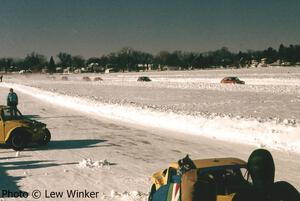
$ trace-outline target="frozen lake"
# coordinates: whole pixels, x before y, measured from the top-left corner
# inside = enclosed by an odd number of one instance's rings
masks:
[[[20,110],[25,114],[36,114],[37,119],[46,123],[52,133],[52,140],[46,148],[27,149],[17,157],[13,150],[2,148],[0,151],[3,157],[0,162],[1,180],[6,181],[2,185],[10,188],[31,191],[37,188],[42,189],[63,190],[73,188],[85,188],[101,192],[101,200],[145,200],[150,186],[149,177],[153,172],[166,167],[169,162],[176,161],[189,153],[192,158],[220,157],[233,156],[246,160],[251,152],[258,147],[268,148],[272,152],[276,167],[276,180],[287,180],[300,189],[300,154],[299,110],[300,102],[300,68],[265,68],[264,69],[216,70],[112,74],[33,75],[6,75],[0,89],[2,104],[5,104],[5,97],[9,87],[13,87],[20,97]],[[246,81],[246,85],[222,85],[218,82],[225,76],[237,76],[242,80]],[[145,83],[137,82],[137,76],[148,75],[154,81]],[[91,161],[100,164],[104,159],[115,165],[101,167],[89,165]],[[83,81],[86,76],[92,78],[101,77],[104,81]],[[68,76],[68,81],[62,81],[62,76]],[[115,192],[111,197],[111,190]],[[124,192],[131,192],[130,196]]]

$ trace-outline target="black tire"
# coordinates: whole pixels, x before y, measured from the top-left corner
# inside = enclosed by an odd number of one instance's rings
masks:
[[[48,145],[47,144],[50,142],[51,138],[51,133],[50,132],[46,127],[43,138],[37,143],[42,146]]]
[[[151,190],[149,194],[148,201],[153,201],[153,195],[156,191],[156,187],[154,183],[151,188]]]
[[[13,133],[10,139],[9,143],[12,149],[16,151],[20,151],[24,149],[26,145],[26,141],[24,133],[16,132],[17,133]]]

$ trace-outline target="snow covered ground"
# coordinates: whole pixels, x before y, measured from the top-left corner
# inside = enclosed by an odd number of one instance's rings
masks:
[[[99,116],[141,125],[162,128],[217,139],[261,146],[287,151],[300,152],[300,129],[299,124],[300,116],[299,112],[300,98],[300,70],[296,68],[266,68],[264,69],[218,70],[147,73],[154,81],[145,83],[137,82],[137,77],[144,73],[134,73],[102,75],[103,81],[84,81],[82,77],[88,77],[92,80],[100,75],[94,74],[75,75],[63,76],[68,77],[68,81],[62,81],[60,75],[51,76],[45,75],[15,76],[6,78],[11,82],[18,84],[5,83],[5,87],[12,87],[22,92],[40,99],[56,104]],[[237,76],[246,81],[246,85],[223,85],[219,83],[223,76]]]
[[[23,152],[17,158],[14,152],[8,149],[1,149],[0,169],[4,176],[13,188],[29,191],[36,189],[62,190],[75,188],[92,190],[101,192],[101,199],[108,200],[128,199],[141,200],[146,199],[150,182],[149,177],[153,171],[166,167],[170,161],[176,161],[188,153],[194,158],[235,156],[246,160],[252,150],[258,147],[268,148],[274,154],[277,180],[287,180],[299,189],[300,185],[300,159],[300,68],[263,68],[259,69],[186,71],[112,74],[104,75],[99,74],[45,75],[5,75],[0,89],[1,93],[0,97],[4,105],[7,88],[13,87],[20,96],[20,109],[26,114],[38,115],[37,119],[47,123],[53,135],[53,140],[48,147],[40,149],[29,149]],[[246,85],[222,85],[218,82],[225,76],[237,76],[242,80],[246,81]],[[136,82],[137,76],[148,75],[154,81],[145,83]],[[104,81],[93,81],[94,78],[100,76]],[[87,75],[92,81],[83,81]],[[67,76],[69,80],[62,80],[62,76]]]

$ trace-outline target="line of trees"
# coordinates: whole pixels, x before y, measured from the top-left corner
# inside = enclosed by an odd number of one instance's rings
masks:
[[[55,63],[52,55],[49,61],[47,59],[44,55],[33,52],[27,55],[24,59],[6,58],[0,58],[0,70],[2,67],[2,71],[7,71],[30,70],[35,72],[39,72],[43,69],[47,69],[51,73],[55,72],[58,66],[62,69],[69,68],[73,69],[86,67],[93,63],[104,69],[110,68],[116,71],[137,71],[144,66],[151,66],[152,69],[158,69],[166,66],[179,67],[182,69],[188,69],[192,68],[197,69],[210,68],[223,66],[224,67],[242,67],[249,66],[253,60],[259,61],[264,58],[265,58],[267,65],[276,62],[279,64],[287,62],[293,65],[300,62],[300,45],[295,45],[285,46],[281,44],[277,50],[270,47],[262,51],[249,51],[234,53],[228,50],[228,48],[224,47],[218,50],[203,53],[176,51],[170,52],[166,51],[162,51],[155,55],[130,48],[124,48],[119,51],[97,57],[93,57],[86,59],[79,55],[73,57],[70,53],[61,52],[56,55],[58,63]]]

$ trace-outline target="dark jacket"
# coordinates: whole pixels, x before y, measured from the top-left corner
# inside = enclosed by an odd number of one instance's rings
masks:
[[[10,92],[7,97],[7,105],[10,106],[17,106],[18,104],[18,97],[16,93],[14,92]]]

